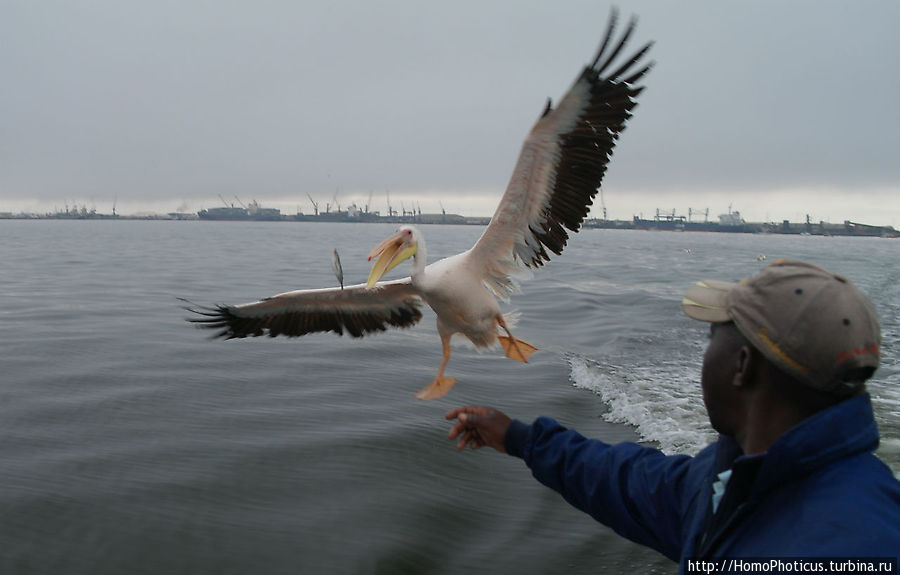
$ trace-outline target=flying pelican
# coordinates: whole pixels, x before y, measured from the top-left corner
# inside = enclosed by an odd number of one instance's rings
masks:
[[[653,43],[646,44],[611,70],[636,26],[633,17],[618,42],[613,40],[617,16],[613,11],[603,40],[591,65],[586,66],[555,109],[549,99],[542,114],[525,139],[513,175],[489,225],[471,250],[426,265],[425,239],[415,226],[403,226],[373,249],[368,260],[378,257],[366,284],[336,288],[290,291],[249,304],[188,309],[202,316],[188,320],[219,331],[215,336],[228,339],[252,336],[300,336],[314,332],[348,333],[355,338],[391,327],[409,327],[420,321],[423,301],[435,311],[442,348],[442,360],[435,379],[415,395],[422,400],[444,396],[457,380],[443,375],[451,355],[450,340],[455,333],[465,336],[479,349],[501,344],[507,357],[525,362],[537,348],[513,336],[497,300],[506,300],[519,289],[516,277],[521,265],[537,269],[550,259],[548,251],[560,255],[569,238],[567,231],[578,232],[600,185],[616,142],[632,112],[642,88],[635,85],[653,65],[639,63]],[[411,277],[392,281],[379,281],[389,271],[408,258],[413,259]]]

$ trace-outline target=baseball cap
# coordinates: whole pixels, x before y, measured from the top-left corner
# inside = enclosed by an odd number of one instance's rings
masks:
[[[736,283],[708,280],[698,282],[687,291],[682,302],[684,313],[695,320],[717,323],[733,321],[742,334],[773,364],[813,388],[838,395],[852,395],[878,367],[880,356],[880,327],[874,307],[868,298],[846,278],[805,262],[790,260],[777,260],[754,276]]]

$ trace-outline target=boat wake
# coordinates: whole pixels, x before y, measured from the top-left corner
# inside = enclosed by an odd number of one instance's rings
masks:
[[[601,416],[608,422],[626,424],[635,427],[642,441],[655,443],[666,454],[694,454],[716,438],[715,432],[710,428],[699,390],[699,373],[683,365],[651,366],[630,365],[623,362],[614,363],[604,360],[603,364],[578,355],[568,356],[571,380],[576,388],[589,390],[599,395],[609,410]]]

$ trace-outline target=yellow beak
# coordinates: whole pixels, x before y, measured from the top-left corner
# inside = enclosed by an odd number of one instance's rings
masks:
[[[380,255],[379,259],[372,268],[367,284],[367,288],[371,288],[388,272],[404,261],[414,256],[417,252],[417,243],[407,244],[403,236],[398,233],[389,237],[376,246],[370,253],[368,257],[369,261]]]

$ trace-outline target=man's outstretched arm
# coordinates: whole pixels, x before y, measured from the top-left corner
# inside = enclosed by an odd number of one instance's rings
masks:
[[[653,548],[674,559],[679,556],[682,543],[682,521],[690,494],[685,492],[685,476],[690,466],[691,457],[683,456],[666,456],[658,450],[629,443],[610,445],[598,440],[588,439],[548,418],[539,418],[531,425],[512,419],[496,409],[479,406],[464,406],[449,411],[445,417],[449,420],[456,420],[448,435],[449,439],[456,440],[458,449],[488,447],[523,459],[537,480],[558,492],[571,504],[630,539]]]

